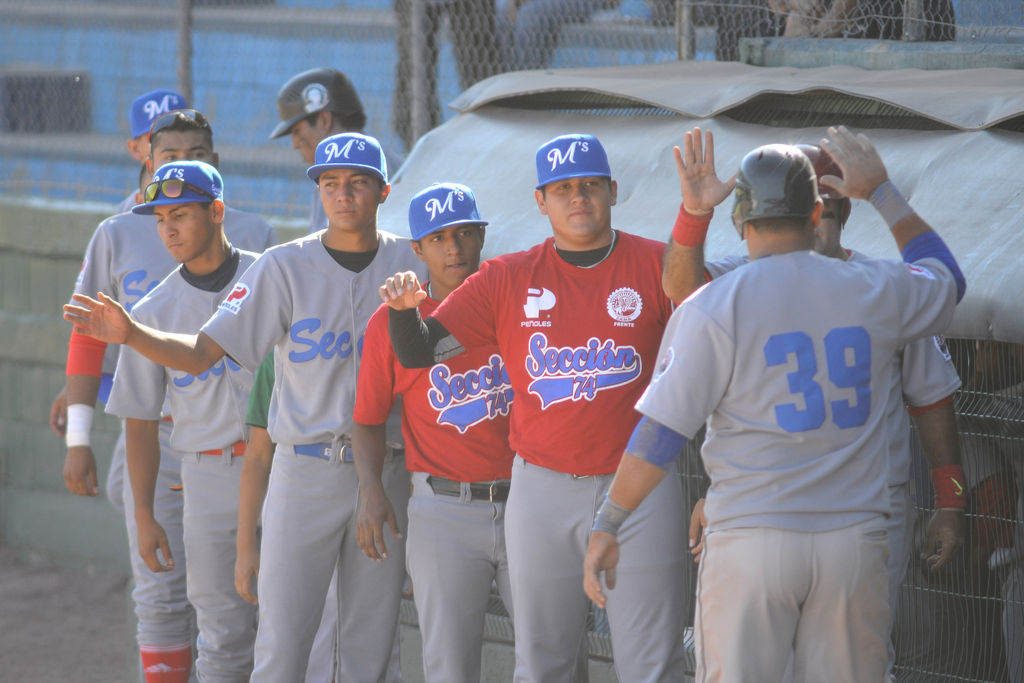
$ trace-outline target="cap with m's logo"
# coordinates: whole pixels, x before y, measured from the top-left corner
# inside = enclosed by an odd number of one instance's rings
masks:
[[[142,95],[135,99],[130,106],[129,112],[130,134],[134,138],[148,132],[153,121],[159,116],[176,110],[189,108],[186,100],[181,94],[170,90],[156,90]]]
[[[415,195],[410,202],[409,213],[410,232],[413,240],[418,240],[427,235],[453,225],[466,224],[487,225],[487,221],[481,220],[474,194],[469,187],[455,183],[435,183]]]
[[[537,190],[554,181],[577,177],[611,177],[609,163],[604,148],[595,136],[588,134],[569,134],[557,137],[543,144],[536,152]]]
[[[388,174],[386,160],[379,141],[372,137],[363,134],[349,132],[327,137],[318,144],[315,154],[315,163],[307,171],[307,176],[316,183],[321,175],[328,170],[347,168],[364,170],[376,176],[386,184],[388,180]]]

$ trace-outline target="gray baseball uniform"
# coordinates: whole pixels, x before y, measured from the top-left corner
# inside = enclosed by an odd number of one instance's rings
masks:
[[[886,428],[890,441],[889,445],[890,461],[888,482],[891,508],[888,525],[890,586],[890,607],[895,612],[899,587],[904,577],[911,546],[910,527],[912,519],[908,488],[911,465],[910,421],[905,404],[917,407],[929,406],[949,396],[960,387],[960,379],[948,354],[933,336],[910,342],[902,352],[894,357],[893,379],[888,395],[886,407]],[[705,264],[705,268],[712,278],[717,278],[750,261],[748,256],[732,255]],[[850,250],[849,261],[855,263],[869,263],[875,260],[859,252]]]
[[[166,396],[174,421],[170,445],[182,455],[181,474],[184,497],[183,528],[188,599],[195,608],[199,630],[196,672],[200,681],[228,683],[247,680],[252,670],[257,608],[239,597],[234,586],[235,545],[237,529],[241,460],[236,458],[247,435],[245,416],[253,375],[226,357],[198,376],[167,368],[150,361],[129,347],[122,347],[107,410],[125,419],[160,420]],[[219,291],[207,291],[187,282],[179,267],[136,304],[131,314],[139,322],[168,332],[193,333],[211,316],[239,277],[257,258],[257,253],[238,251],[234,275]]]
[[[129,309],[177,266],[160,239],[154,217],[123,213],[108,218],[99,224],[89,243],[74,292],[94,296],[102,291]],[[126,514],[131,564],[135,586],[133,592],[138,622],[138,643],[143,646],[157,646],[190,641],[192,636],[191,615],[187,600],[184,563],[179,563],[173,571],[157,574],[150,571],[139,555],[134,515]],[[157,519],[166,532],[174,555],[184,557],[181,521],[183,510],[182,495],[170,488],[180,486],[180,455],[170,447],[171,423],[161,420],[161,462],[154,506]],[[225,214],[224,229],[229,241],[240,248],[258,252],[276,243],[276,233],[263,218],[228,207]],[[126,511],[133,508],[130,487],[123,486],[124,468],[124,436],[123,429],[115,448],[106,485],[108,495],[116,507]],[[118,354],[117,345],[108,345],[104,359],[100,399],[106,403]]]
[[[397,542],[383,565],[372,562],[357,547],[355,523],[358,505],[358,482],[348,443],[363,336],[368,319],[379,304],[378,286],[397,270],[425,271],[405,239],[381,232],[378,252],[368,267],[356,274],[338,265],[315,234],[270,250],[245,273],[215,315],[201,328],[242,366],[254,372],[273,348],[277,358],[276,377],[267,430],[277,446],[264,508],[259,580],[259,620],[253,681],[297,681],[303,678],[317,625],[312,616],[322,612],[332,571],[339,568],[339,681],[374,681],[384,679],[396,631],[401,586],[404,579],[404,547]],[[410,478],[405,468],[397,410],[388,421],[389,454],[382,480],[404,528]]]
[[[795,646],[794,675],[818,681],[825,671],[848,670],[851,680],[880,680],[884,672],[888,624],[885,517],[889,514],[888,480],[890,467],[887,408],[893,381],[894,356],[909,342],[946,328],[956,302],[950,271],[931,258],[912,265],[880,261],[842,263],[808,251],[765,257],[716,280],[689,298],[672,317],[664,338],[654,379],[636,406],[643,414],[690,438],[709,416],[702,455],[711,483],[705,507],[708,526],[700,568],[695,632],[699,645],[698,678],[721,676],[723,661],[731,677],[744,680],[781,680],[787,652]],[[764,643],[765,634],[777,634],[778,647]],[[838,628],[850,638],[828,637]]]

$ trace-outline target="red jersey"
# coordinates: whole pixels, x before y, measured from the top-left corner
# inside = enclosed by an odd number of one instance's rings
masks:
[[[437,308],[434,315],[466,349],[497,347],[505,361],[516,398],[511,417],[510,444],[527,462],[575,475],[613,474],[640,415],[633,407],[649,382],[663,332],[672,311],[672,303],[661,290],[663,244],[619,231],[617,246],[606,260],[589,269],[572,266],[556,254],[553,237],[529,250],[488,260]]]
[[[402,396],[402,427],[408,469],[458,481],[479,482],[510,478],[513,453],[508,443],[509,411],[514,399],[506,368],[494,345],[476,348],[424,369],[407,369],[401,366],[394,354],[388,335],[388,308],[386,304],[379,307],[367,323],[353,419],[360,424],[377,425],[385,422],[397,397]],[[422,316],[427,317],[439,304],[428,297],[419,307]]]

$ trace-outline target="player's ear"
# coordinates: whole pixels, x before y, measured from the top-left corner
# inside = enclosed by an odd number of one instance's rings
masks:
[[[820,223],[824,207],[824,201],[819,197],[810,215],[812,227],[816,228]]]
[[[425,262],[425,260],[419,240],[411,240],[410,243],[411,248],[420,260]]]
[[[547,215],[546,205],[545,200],[545,195],[542,190],[538,189],[535,192],[535,199],[538,207],[542,215]]]
[[[383,204],[386,200],[390,193],[391,188],[391,184],[382,184],[381,195],[380,194],[379,204]]]
[[[482,225],[478,227],[479,232],[479,236],[481,247],[485,241],[486,227]]]
[[[610,205],[614,206],[617,202],[617,182],[613,180],[609,180],[610,188]]]
[[[154,164],[152,154],[146,157],[145,162],[148,176],[149,175],[151,179],[154,172]]]
[[[225,211],[225,206],[222,200],[218,199],[210,203],[209,208],[211,221],[215,224],[219,224],[223,223]]]

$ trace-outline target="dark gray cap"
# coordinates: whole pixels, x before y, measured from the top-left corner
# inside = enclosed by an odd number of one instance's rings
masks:
[[[270,138],[277,138],[287,134],[298,121],[312,114],[322,111],[330,111],[347,118],[358,114],[365,121],[362,104],[353,84],[344,73],[331,68],[318,68],[303,72],[293,77],[282,87],[277,96],[277,105],[281,121],[271,133]]]
[[[743,235],[742,227],[745,222],[763,218],[802,218],[810,215],[819,199],[815,171],[810,159],[796,146],[777,144],[761,146],[747,154],[742,161],[736,179],[734,194],[735,200],[732,217],[737,230]]]

